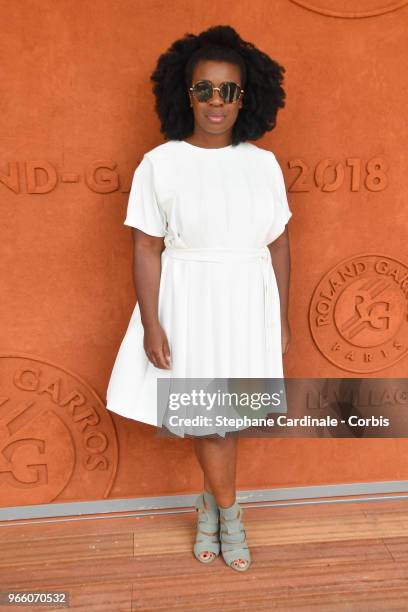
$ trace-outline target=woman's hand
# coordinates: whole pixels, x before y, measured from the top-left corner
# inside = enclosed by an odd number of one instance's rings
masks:
[[[282,355],[286,354],[289,347],[290,342],[291,338],[291,333],[289,323],[287,318],[283,318],[281,322],[281,333],[282,351]]]
[[[164,330],[159,323],[144,328],[144,349],[149,360],[155,367],[163,369],[171,369],[170,360],[170,350],[168,340]]]

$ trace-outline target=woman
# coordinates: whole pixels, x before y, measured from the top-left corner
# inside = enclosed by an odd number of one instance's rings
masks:
[[[221,377],[240,378],[283,378],[282,357],[288,347],[290,335],[287,313],[290,270],[289,244],[286,226],[290,216],[282,171],[273,153],[250,143],[274,128],[278,109],[284,106],[285,93],[281,86],[284,68],[250,43],[245,41],[230,26],[215,26],[197,36],[189,34],[174,43],[160,58],[152,76],[157,112],[167,141],[146,153],[134,174],[125,223],[133,228],[135,282],[138,301],[118,353],[107,391],[107,409],[124,416],[157,426],[163,426],[179,435],[192,434],[197,457],[204,474],[204,490],[195,503],[199,514],[194,554],[203,563],[210,563],[221,553],[228,566],[238,571],[246,571],[252,564],[242,519],[243,511],[236,499],[237,426],[208,428],[206,434],[183,425],[171,427],[168,410],[159,414],[156,396],[157,379]],[[193,416],[195,409],[191,405],[184,408],[183,416]]]

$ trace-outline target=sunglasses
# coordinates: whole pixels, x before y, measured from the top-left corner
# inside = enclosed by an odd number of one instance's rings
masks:
[[[193,87],[188,88],[199,102],[207,102],[213,97],[214,91],[218,91],[221,98],[227,104],[238,101],[241,95],[244,91],[236,82],[222,82],[219,87],[215,87],[211,81],[207,80],[202,80],[195,83]]]

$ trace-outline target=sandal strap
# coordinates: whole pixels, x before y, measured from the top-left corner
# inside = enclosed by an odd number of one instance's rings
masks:
[[[213,552],[217,557],[220,551],[220,545],[219,541],[217,541],[199,540],[194,543],[194,551],[197,555],[203,552]]]
[[[205,525],[205,531],[218,531],[219,527],[219,512],[217,506],[208,508],[205,506],[203,493],[201,493],[196,500],[195,509],[199,513],[198,522],[199,525]]]
[[[232,536],[236,534],[240,534],[243,528],[243,524],[239,518],[226,521],[224,521],[221,517],[220,522],[220,530],[225,533]]]
[[[196,539],[194,545],[194,552],[197,558],[202,552],[211,552],[218,556],[220,552],[219,529],[219,513],[217,504],[211,506],[211,501],[208,505],[208,509],[205,505],[204,493],[201,493],[196,500],[195,508],[198,513]],[[204,561],[202,558],[198,560]]]
[[[226,509],[220,508],[220,530],[221,552],[226,563],[231,566],[233,562],[242,559],[248,562],[246,568],[251,562],[251,557],[246,538],[246,531],[242,522],[243,510],[236,501],[231,507]],[[237,568],[233,566],[235,570]]]
[[[211,520],[203,514],[200,514],[199,518],[197,522],[197,529],[201,531],[213,533],[213,532],[218,533],[219,529],[219,525],[218,521],[214,520]]]
[[[233,562],[239,559],[242,559],[246,561],[248,566],[251,562],[251,558],[249,548],[240,548],[229,551],[222,550],[222,554],[224,559],[227,564],[231,566]]]
[[[195,506],[196,510],[201,509],[199,510],[204,510],[206,512],[219,516],[219,512],[218,507],[216,503],[210,499],[210,500],[207,504],[207,508],[205,504],[204,493],[200,493],[196,499],[195,504]]]
[[[233,505],[227,508],[219,508],[220,513],[220,517],[223,521],[227,521],[236,520],[236,519],[241,520],[243,516],[243,510],[239,503],[236,500]]]
[[[222,536],[224,534],[221,534],[221,540],[222,549],[228,552],[229,551],[234,551],[242,549],[248,549],[248,547],[246,539],[246,535],[244,532],[243,537],[242,537],[238,540],[232,540],[234,541],[227,540],[223,537]]]

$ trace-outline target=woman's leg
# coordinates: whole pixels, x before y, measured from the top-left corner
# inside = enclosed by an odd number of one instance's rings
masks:
[[[214,496],[219,507],[228,508],[233,505],[236,499],[236,469],[238,436],[226,434],[225,438],[194,438],[194,446],[198,461],[203,471],[204,477],[204,489]],[[237,559],[234,563],[240,567],[245,567],[246,563],[246,559]]]
[[[229,507],[234,503],[236,495],[236,471],[237,445],[238,437],[233,435],[226,434],[225,438],[216,437],[214,438],[195,438],[194,443],[196,455],[204,474],[204,489],[213,494],[216,499],[219,506],[224,507]]]

